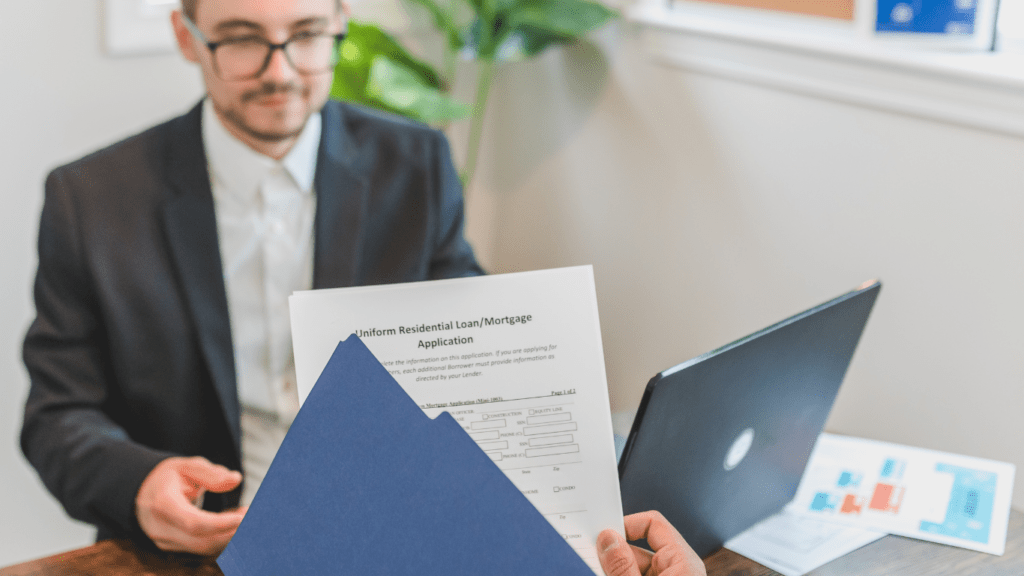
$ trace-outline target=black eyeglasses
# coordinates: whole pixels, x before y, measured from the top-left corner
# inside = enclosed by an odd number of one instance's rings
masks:
[[[267,68],[275,50],[280,49],[291,66],[300,74],[317,74],[329,71],[338,63],[338,47],[345,37],[345,32],[335,34],[308,32],[302,32],[279,44],[272,43],[258,36],[248,36],[216,42],[209,42],[191,19],[183,15],[182,19],[185,25],[196,39],[207,46],[211,53],[215,72],[219,78],[230,81],[253,79],[262,75]]]

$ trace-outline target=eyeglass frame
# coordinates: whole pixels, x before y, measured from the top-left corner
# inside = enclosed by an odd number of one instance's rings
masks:
[[[282,43],[273,43],[265,39],[259,38],[267,48],[267,54],[262,64],[255,73],[230,80],[249,80],[260,77],[267,69],[275,51],[280,50],[288,63],[295,71],[301,74],[311,74],[327,72],[329,68],[320,72],[304,72],[299,69],[292,60],[286,49],[288,45],[295,41],[297,37],[292,37]],[[209,49],[216,74],[223,80],[229,80],[222,76],[215,54],[216,49],[229,41],[225,40],[214,42],[208,40],[198,27],[194,21],[185,14],[181,14],[181,19],[194,38],[203,44]],[[346,31],[335,34],[329,34],[321,33],[320,36],[334,36],[334,55],[333,59],[336,63],[338,58],[337,51],[339,46],[346,37]]]

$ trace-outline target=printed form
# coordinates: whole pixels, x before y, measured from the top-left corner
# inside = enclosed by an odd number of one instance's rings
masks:
[[[1001,555],[1005,548],[1015,470],[1012,464],[859,438],[823,433],[818,439],[794,499],[788,506],[789,511],[809,517]]]
[[[726,542],[724,547],[774,570],[785,576],[800,576],[885,536],[885,532],[863,529],[799,515],[788,510],[784,510],[762,521]]]
[[[602,346],[592,267],[586,266],[541,271],[403,284],[296,292],[290,301],[299,400],[303,402],[340,341],[355,333],[429,417],[448,411],[598,575],[602,574],[595,546],[598,533],[608,527],[623,533],[622,512]]]

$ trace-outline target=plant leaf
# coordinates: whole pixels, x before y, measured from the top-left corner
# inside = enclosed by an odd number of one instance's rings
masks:
[[[334,83],[339,93],[349,91],[364,92],[357,87],[366,85],[374,58],[379,55],[386,55],[393,60],[401,63],[418,74],[429,84],[435,87],[441,87],[440,75],[428,64],[420,60],[408,52],[391,36],[378,27],[350,20],[345,40],[339,48],[339,61],[336,67]]]
[[[505,15],[517,9],[521,5],[527,3],[522,0],[491,0],[494,10],[497,15]],[[546,0],[549,2],[556,2],[559,0]]]
[[[509,24],[509,20],[498,15],[490,24],[485,24],[484,20],[477,16],[464,32],[464,53],[473,57],[487,60],[494,59],[500,59],[499,54],[503,44],[507,41],[514,30]],[[490,28],[491,34],[487,42],[482,42],[482,32],[485,25]]]
[[[464,45],[470,55],[484,59],[495,59],[500,61],[519,60],[535,56],[554,43],[569,43],[606,23],[618,13],[597,2],[590,0],[492,0],[498,10],[489,26],[492,31],[491,41],[482,45],[480,41],[483,24],[478,10],[477,18],[467,30]]]
[[[589,0],[529,0],[521,3],[507,15],[511,26],[518,31],[527,29],[550,36],[561,37],[563,42],[580,37],[601,26],[617,14],[616,12],[597,2]]]
[[[366,96],[381,107],[420,121],[431,123],[443,123],[468,117],[472,112],[472,107],[458,102],[444,94],[436,87],[424,82],[421,76],[401,63],[392,59],[385,55],[379,55],[374,58],[366,87]]]
[[[358,103],[402,114],[402,110],[383,105],[379,99],[375,98],[368,93],[373,63],[378,56],[385,56],[392,61],[399,63],[411,74],[417,77],[421,83],[434,89],[440,89],[440,77],[432,67],[411,55],[392,37],[376,26],[350,21],[346,38],[339,48],[339,60],[336,66],[331,92],[331,98]]]
[[[451,12],[441,6],[433,0],[411,0],[427,9],[433,18],[435,26],[444,34],[447,39],[449,46],[452,50],[460,50],[463,46],[462,33]]]
[[[549,47],[554,44],[564,44],[574,39],[561,35],[551,34],[545,31],[526,26],[521,26],[512,35],[506,45],[513,46],[519,51],[514,57],[511,52],[504,52],[504,46],[498,52],[505,58],[511,60],[522,60],[534,57]]]

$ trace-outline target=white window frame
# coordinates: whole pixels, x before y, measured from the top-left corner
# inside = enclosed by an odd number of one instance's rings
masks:
[[[1024,138],[1024,54],[983,51],[942,51],[909,44],[879,41],[869,31],[874,22],[861,17],[852,22],[697,2],[677,0],[672,7],[662,0],[642,0],[627,10],[627,17],[641,28],[642,41],[650,56],[661,64],[682,70],[843,103],[944,122]]]

